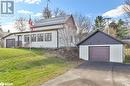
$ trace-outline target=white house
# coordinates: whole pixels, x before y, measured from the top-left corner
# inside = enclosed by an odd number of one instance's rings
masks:
[[[3,36],[4,46],[5,48],[9,48],[22,47],[29,48],[27,47],[40,48],[53,48],[70,47],[74,47],[75,45],[75,37],[77,29],[75,23],[75,22],[72,15],[68,15],[70,16],[56,17],[48,19],[42,19],[36,22],[33,27],[34,29],[33,31],[29,31],[23,32],[12,33],[4,37]]]
[[[92,33],[88,36],[82,41],[78,44],[79,48],[79,55],[81,56],[78,56],[82,59],[92,61],[108,62],[117,62],[122,63],[124,59],[124,51],[123,42],[103,32],[99,30],[96,30],[96,31]]]

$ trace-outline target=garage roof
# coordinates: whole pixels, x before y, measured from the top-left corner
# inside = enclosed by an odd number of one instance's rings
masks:
[[[107,34],[99,30],[97,30],[91,33],[83,40],[77,44],[77,46],[82,45],[99,45],[112,44],[124,44],[122,41]]]

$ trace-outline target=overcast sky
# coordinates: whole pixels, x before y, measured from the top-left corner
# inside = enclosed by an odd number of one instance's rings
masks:
[[[124,13],[124,11],[122,9],[124,0],[51,0],[50,4],[49,5],[49,6],[52,10],[58,8],[59,8],[66,11],[67,12],[71,14],[72,13],[79,13],[89,17],[93,19],[97,16],[100,15],[104,16],[105,17],[120,18]],[[43,9],[46,5],[46,1],[48,0],[16,0],[15,3],[15,14],[13,16],[9,17],[5,16],[7,17],[0,17],[0,21],[5,32],[6,31],[9,29],[12,31],[15,31],[14,26],[13,27],[14,22],[18,16],[23,16],[27,18],[29,18],[29,15],[32,15],[33,18],[37,18],[37,17],[41,16],[41,13]]]

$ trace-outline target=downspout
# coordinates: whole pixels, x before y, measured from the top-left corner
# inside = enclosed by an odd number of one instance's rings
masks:
[[[57,28],[57,48],[59,48],[59,33]]]

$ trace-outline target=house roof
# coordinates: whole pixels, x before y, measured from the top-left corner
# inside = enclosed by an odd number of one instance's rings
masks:
[[[98,29],[94,31],[89,34],[88,35],[87,37],[82,40],[82,41],[77,44],[77,46],[78,46],[83,43],[91,37],[95,35],[96,33],[100,32],[105,35],[109,37],[122,44],[123,44],[125,43],[120,40],[114,37],[107,34],[102,31],[101,31]]]
[[[67,20],[71,17],[73,16],[71,15],[67,15],[67,16],[53,17],[54,18],[45,19],[41,19],[38,21],[36,21],[36,24],[35,22],[33,28],[42,27],[56,25],[58,25],[66,23]]]

